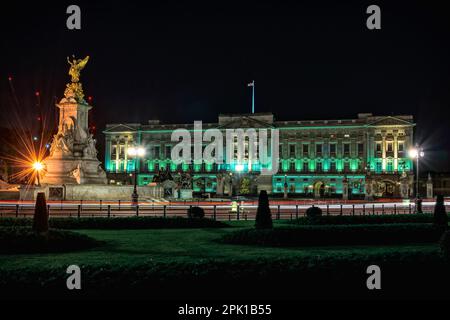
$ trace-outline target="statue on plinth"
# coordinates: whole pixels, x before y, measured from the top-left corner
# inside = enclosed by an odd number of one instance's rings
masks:
[[[70,66],[68,73],[71,78],[71,82],[66,85],[64,96],[56,106],[60,109],[59,118],[58,132],[54,135],[50,150],[50,155],[44,162],[46,173],[43,179],[43,183],[52,184],[106,184],[106,174],[100,166],[100,162],[97,158],[98,153],[95,146],[96,142],[92,134],[89,133],[88,122],[88,112],[92,108],[84,99],[84,94],[80,80],[80,74],[89,60],[89,56],[83,59],[67,59]]]

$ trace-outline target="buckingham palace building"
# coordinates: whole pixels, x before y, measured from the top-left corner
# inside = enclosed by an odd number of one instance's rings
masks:
[[[138,185],[142,186],[165,180],[177,181],[177,176],[184,175],[189,177],[194,194],[206,194],[210,196],[255,195],[261,190],[266,190],[273,196],[296,198],[319,198],[370,199],[380,197],[393,197],[406,198],[412,196],[413,188],[413,161],[408,156],[408,150],[413,147],[413,130],[415,126],[412,115],[384,116],[375,116],[369,113],[360,113],[353,119],[329,120],[299,120],[277,121],[272,113],[257,113],[253,114],[219,114],[217,123],[202,123],[202,130],[217,129],[225,133],[226,129],[278,129],[279,145],[278,170],[271,175],[261,174],[261,166],[250,158],[247,142],[244,149],[243,162],[238,164],[232,161],[224,163],[193,163],[189,161],[182,163],[173,163],[170,152],[178,142],[170,140],[174,129],[184,129],[188,132],[194,132],[194,124],[165,124],[153,119],[144,124],[133,123],[107,124],[105,131],[105,166],[110,184],[132,184],[136,171]],[[138,146],[146,150],[141,157],[131,158],[127,149]],[[232,157],[237,155],[233,150]]]

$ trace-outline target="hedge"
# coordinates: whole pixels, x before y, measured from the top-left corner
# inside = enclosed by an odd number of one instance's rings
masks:
[[[0,254],[27,253],[62,252],[86,249],[94,247],[101,243],[85,235],[64,230],[50,229],[46,237],[33,231],[31,227],[15,227],[0,227]]]
[[[408,297],[436,298],[446,294],[450,281],[449,265],[436,254],[430,253],[404,253],[397,252],[370,256],[360,255],[350,257],[330,256],[312,256],[301,259],[295,258],[260,258],[236,260],[207,259],[196,262],[162,262],[150,261],[143,263],[112,264],[105,261],[103,264],[89,265],[79,264],[82,271],[82,289],[75,293],[65,288],[67,276],[65,271],[66,265],[53,264],[42,267],[24,267],[13,270],[0,268],[0,298],[3,294],[8,298],[66,298],[70,299],[83,297],[91,299],[119,298],[162,299],[212,299],[246,299],[250,296],[254,299],[259,299],[326,298],[366,298],[380,295],[384,298],[404,299]],[[373,264],[379,265],[382,271],[382,290],[375,292],[367,290],[366,283],[367,276],[366,268]]]
[[[296,219],[289,221],[288,223],[303,225],[337,225],[360,224],[381,224],[404,223],[433,223],[433,214],[401,214],[399,215],[358,215],[352,216],[328,215],[323,215],[312,220],[306,217],[300,217]]]
[[[151,217],[132,217],[119,217],[109,218],[105,217],[81,218],[49,218],[49,224],[51,228],[64,229],[151,229],[174,228],[221,228],[228,227],[227,224],[217,221],[209,219],[191,219],[180,217],[173,218]],[[32,219],[28,218],[0,218],[0,226],[32,226]]]
[[[411,243],[423,243],[438,242],[442,234],[442,228],[435,227],[431,224],[422,224],[412,223],[410,224],[391,224],[369,225],[333,225],[280,227],[269,230],[245,229],[232,232],[225,235],[219,240],[221,243],[287,247],[298,246],[348,245],[381,245]]]

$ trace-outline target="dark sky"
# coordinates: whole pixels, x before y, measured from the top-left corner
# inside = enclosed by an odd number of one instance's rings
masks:
[[[142,122],[157,118],[169,122],[216,121],[218,113],[237,113],[250,112],[250,91],[246,83],[256,80],[256,111],[274,112],[277,119],[312,119],[353,118],[359,112],[371,112],[378,115],[413,114],[418,124],[416,137],[426,150],[425,164],[429,169],[450,171],[450,19],[447,7],[425,1],[334,1],[246,2],[212,1],[203,3],[191,1],[135,2],[131,1],[69,1],[2,4],[0,15],[0,106],[2,113],[1,125],[8,125],[13,108],[25,117],[33,113],[35,102],[34,91],[41,92],[41,103],[49,113],[54,112],[55,96],[59,101],[68,80],[66,56],[74,54],[78,57],[91,56],[91,60],[81,75],[86,95],[93,97],[93,118],[99,133],[109,122]],[[82,12],[82,31],[71,31],[66,28],[66,7],[71,4],[79,4]],[[371,4],[379,4],[382,12],[382,30],[371,31],[366,28],[366,7]],[[15,106],[7,77],[11,76],[21,105]]]

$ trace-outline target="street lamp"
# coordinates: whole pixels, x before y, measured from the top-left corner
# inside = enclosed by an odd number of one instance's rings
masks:
[[[134,183],[134,187],[132,195],[132,205],[137,205],[138,203],[137,182],[137,160],[145,155],[145,149],[141,147],[129,147],[127,151],[128,155],[134,158]]]
[[[415,159],[416,161],[416,190],[415,192],[417,200],[419,197],[419,159],[423,157],[424,157],[424,153],[423,148],[416,144],[416,145],[414,148],[410,149],[408,153],[410,158]]]
[[[38,184],[39,187],[40,185],[40,172],[43,168],[43,166],[41,162],[37,161],[33,163],[33,166],[32,166],[36,173],[37,180]]]

